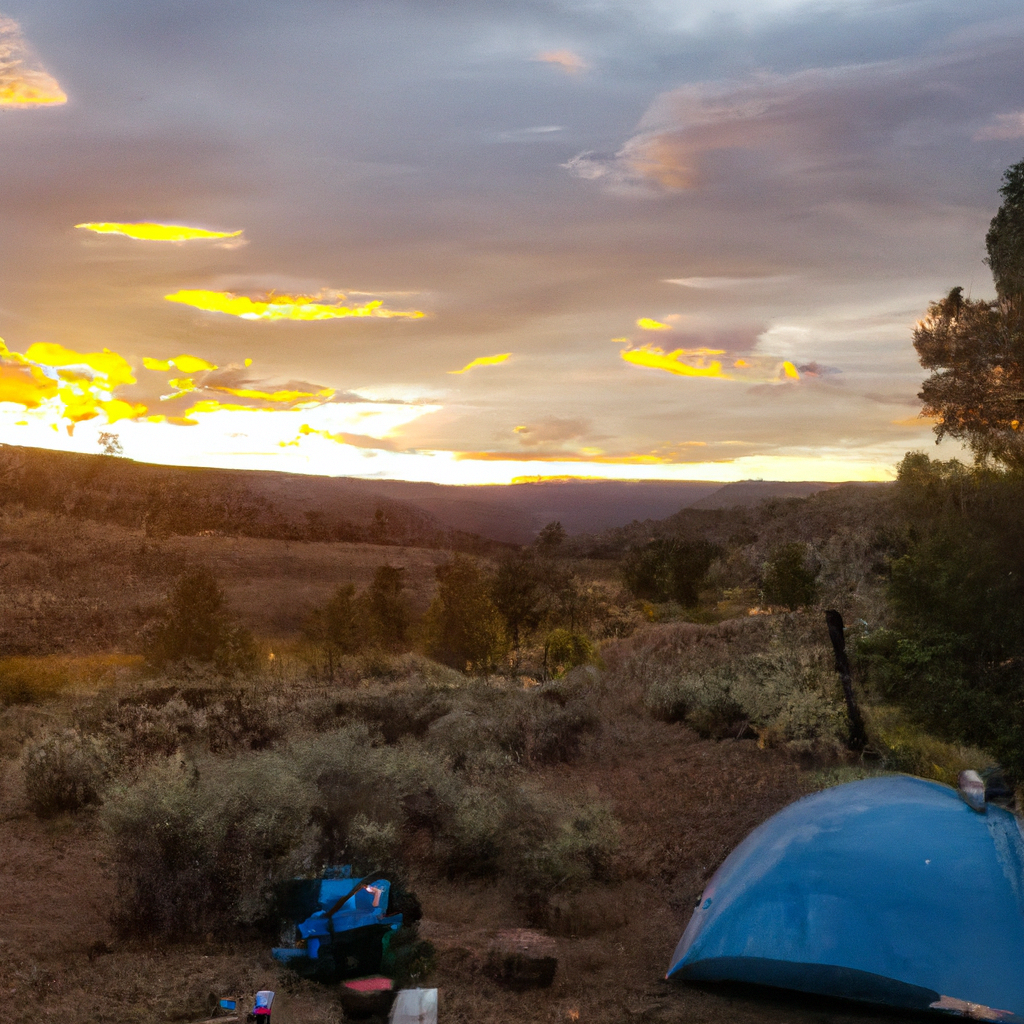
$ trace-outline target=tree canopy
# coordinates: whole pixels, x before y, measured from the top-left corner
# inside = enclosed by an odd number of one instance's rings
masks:
[[[914,331],[914,345],[923,367],[933,371],[922,387],[923,415],[935,417],[937,441],[948,435],[967,444],[979,462],[993,461],[1013,468],[1024,468],[1024,160],[1005,171],[1001,190],[1004,200],[990,226],[986,239],[988,262],[996,284],[996,301],[965,298],[961,287],[953,288],[946,297],[932,304]]]

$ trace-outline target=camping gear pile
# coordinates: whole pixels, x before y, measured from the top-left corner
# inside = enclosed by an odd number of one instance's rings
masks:
[[[285,917],[295,922],[296,943],[295,947],[279,947],[272,950],[273,958],[302,976],[327,983],[333,983],[380,974],[389,966],[389,949],[391,940],[403,923],[403,914],[388,914],[391,883],[381,872],[354,879],[349,866],[329,870],[323,878],[310,880],[296,879],[289,882],[281,896],[281,908]]]

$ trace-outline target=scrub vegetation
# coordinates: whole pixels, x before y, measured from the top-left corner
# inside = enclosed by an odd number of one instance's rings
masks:
[[[666,1005],[657,978],[710,872],[751,827],[808,789],[882,771],[906,771],[952,783],[963,767],[983,768],[998,756],[1013,771],[1013,714],[993,730],[987,714],[1009,690],[1014,653],[998,629],[973,640],[959,618],[993,606],[1018,615],[998,547],[1015,501],[1010,478],[909,456],[890,487],[844,486],[809,497],[719,511],[694,510],[598,536],[568,537],[552,524],[533,545],[481,553],[388,545],[205,535],[160,537],[13,504],[2,509],[5,650],[0,658],[0,800],[7,844],[76,851],[46,862],[70,889],[102,892],[101,907],[79,909],[88,926],[57,941],[24,933],[35,964],[53,963],[71,989],[36,981],[19,947],[0,946],[0,960],[28,1014],[85,1006],[96,1020],[197,1019],[238,984],[277,987],[308,1020],[340,1020],[329,991],[281,978],[266,953],[277,937],[277,883],[340,862],[390,871],[424,903],[421,935],[436,951],[417,966],[419,980],[440,986],[454,1019],[548,1021],[576,1009],[588,1019],[618,1024],[630,1006],[665,1009],[664,1020],[692,1019],[698,995],[673,989]],[[544,929],[559,942],[559,973],[550,991],[508,994],[483,974],[488,930],[498,926]],[[847,750],[849,723],[822,611],[841,609],[870,742],[863,755]],[[174,984],[197,947],[216,967],[200,987]],[[36,890],[11,845],[9,902]],[[162,949],[171,973],[138,960],[139,949]],[[939,557],[954,541],[965,548],[961,562]]]

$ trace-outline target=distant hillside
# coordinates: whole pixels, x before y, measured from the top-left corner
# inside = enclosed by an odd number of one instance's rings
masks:
[[[544,481],[503,486],[457,486],[401,481],[325,477],[267,472],[158,466],[110,456],[67,453],[0,444],[0,504],[12,502],[143,530],[152,535],[193,535],[205,532],[319,541],[364,541],[426,547],[447,546],[470,549],[479,544],[529,544],[544,525],[557,519],[570,535],[593,535],[635,524],[665,520],[685,509],[710,510],[754,505],[766,498],[802,497],[836,484],[753,481],[724,485],[703,481]]]
[[[711,494],[690,504],[688,508],[699,509],[722,509],[756,505],[770,498],[803,498],[815,493],[833,488],[840,485],[833,483],[804,481],[796,482],[783,482],[751,480],[726,484]]]

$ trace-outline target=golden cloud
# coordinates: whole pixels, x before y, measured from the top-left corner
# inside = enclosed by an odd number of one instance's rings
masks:
[[[54,343],[35,343],[23,354],[11,351],[0,338],[0,402],[12,403],[27,409],[50,408],[72,431],[74,424],[105,414],[108,422],[144,415],[147,411],[144,405],[116,398],[114,392],[118,387],[136,383],[131,365],[121,356],[105,348],[102,352],[82,353]]]
[[[361,306],[352,307],[340,305],[345,296],[339,296],[335,302],[324,302],[315,296],[268,295],[264,300],[233,293],[202,290],[182,290],[165,296],[165,300],[191,306],[200,310],[223,313],[249,320],[272,320],[317,321],[353,317],[394,318],[423,318],[426,314],[420,311],[395,311],[384,308],[382,300],[373,300]]]
[[[587,69],[588,65],[578,54],[566,49],[539,52],[535,57],[534,61],[552,64],[560,67],[568,73],[575,74]]]
[[[761,383],[778,383],[800,380],[800,373],[792,362],[760,356],[737,358],[726,367],[722,360],[711,357],[725,355],[725,350],[703,348],[691,349],[679,349],[667,352],[656,346],[645,345],[635,348],[625,348],[620,351],[620,357],[625,361],[638,366],[665,371],[679,376],[712,378],[726,380],[738,380]]]
[[[663,330],[671,330],[672,326],[650,318],[643,317],[635,322],[640,329],[658,331]]]
[[[240,230],[232,232],[216,231],[186,226],[144,222],[132,223],[89,222],[75,225],[76,228],[88,230],[100,234],[115,234],[138,240],[173,242],[180,242],[192,240],[238,238],[244,233]]]
[[[143,357],[143,364],[146,369],[156,371],[168,371],[173,367],[184,373],[193,373],[201,371],[210,371],[218,369],[216,365],[201,358],[189,355],[182,355],[168,360],[161,360],[148,357]]]
[[[43,69],[23,38],[18,24],[11,19],[0,18],[0,107],[24,108],[49,105],[59,105],[67,102],[67,97],[53,77]]]
[[[504,353],[491,356],[477,357],[461,369],[453,371],[448,371],[448,373],[456,375],[465,373],[479,366],[489,366],[502,364],[510,358],[511,353]]]

